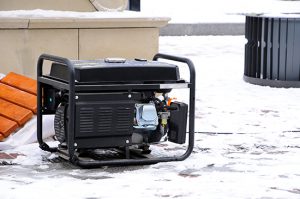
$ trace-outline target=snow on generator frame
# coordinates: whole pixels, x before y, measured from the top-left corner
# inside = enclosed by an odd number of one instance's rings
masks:
[[[37,67],[38,96],[37,127],[37,138],[41,149],[50,152],[57,152],[59,156],[82,168],[89,168],[114,165],[131,165],[154,164],[159,162],[180,161],[185,159],[191,154],[194,144],[195,85],[195,71],[193,63],[186,58],[162,54],[155,55],[152,61],[138,59],[132,60],[118,59],[92,60],[71,60],[55,56],[43,54],[39,57]],[[43,141],[42,118],[46,114],[55,114],[54,125],[56,137],[60,144],[56,147],[50,147]],[[186,151],[179,155],[152,155],[150,145],[165,141],[181,145],[187,143]],[[171,101],[167,94],[172,90],[181,88],[189,89],[189,106],[183,102]],[[180,79],[178,66],[157,61],[159,59],[171,60],[184,63],[188,65],[190,73],[190,82]],[[43,75],[43,69],[44,61],[52,62],[49,75]],[[187,134],[187,124],[189,129]],[[188,140],[185,139],[188,134]]]

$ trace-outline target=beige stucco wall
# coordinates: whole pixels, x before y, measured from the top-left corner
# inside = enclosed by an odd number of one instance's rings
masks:
[[[167,24],[168,18],[154,18],[156,19],[142,18],[82,19],[67,19],[63,18],[59,19],[24,19],[0,18],[0,73],[6,74],[11,71],[23,74],[35,78],[36,74],[36,65],[38,57],[43,53],[47,53],[72,59],[96,59],[110,57],[123,57],[128,59],[137,58],[142,58],[151,59],[158,51],[159,28]]]
[[[128,0],[90,0],[90,1],[97,10],[102,11],[113,11],[111,10],[117,11],[121,11],[127,8],[128,4]]]
[[[38,57],[41,53],[45,53],[58,55],[66,57],[73,59],[77,59],[78,55],[78,31],[70,29],[44,29],[38,30],[18,29],[10,29],[6,30],[0,30],[0,56],[1,54],[0,63],[0,73],[6,74],[11,71],[22,74],[32,77],[35,77],[36,71],[36,65]]]
[[[138,58],[142,58],[153,59],[154,54],[158,52],[158,39],[159,33],[157,28],[124,28],[120,29],[79,29],[79,59],[96,59],[110,57],[123,57],[131,59]]]
[[[84,11],[88,12],[95,11],[95,7],[91,4],[89,0],[0,0],[0,11],[13,10],[22,10],[43,9],[48,10],[77,11]]]

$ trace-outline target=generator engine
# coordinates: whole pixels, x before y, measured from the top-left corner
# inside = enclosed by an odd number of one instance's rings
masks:
[[[187,111],[187,103],[172,102],[169,106],[167,103],[168,97],[161,95],[162,100],[156,98],[154,92],[144,93],[133,92],[131,93],[105,93],[92,96],[102,99],[111,99],[106,101],[96,100],[88,100],[80,101],[79,98],[87,97],[83,95],[78,95],[78,100],[77,106],[79,113],[76,114],[75,121],[75,134],[82,138],[99,137],[107,141],[94,147],[108,147],[125,146],[129,144],[146,144],[169,140],[181,144],[185,142]],[[54,125],[56,138],[61,144],[65,145],[68,134],[68,105],[66,94],[59,96],[60,91],[54,95],[59,98],[54,99],[58,104],[55,113]],[[178,128],[179,124],[175,124],[181,119],[182,127]],[[91,145],[83,148],[95,148]],[[113,141],[108,141],[113,137]]]
[[[129,60],[112,58],[101,60],[72,60],[49,55],[42,55],[38,62],[38,140],[42,149],[53,152],[59,152],[76,164],[82,166],[121,164],[137,163],[137,157],[147,158],[143,156],[134,156],[132,151],[137,151],[141,154],[150,154],[152,144],[166,141],[181,144],[186,143],[188,111],[188,104],[170,99],[169,94],[173,88],[188,88],[191,84],[180,78],[178,66],[162,62],[139,59]],[[55,136],[60,144],[55,148],[49,147],[42,139],[41,118],[43,114],[55,114],[54,121]],[[113,148],[124,152],[126,160],[106,160],[98,159],[88,163],[79,158],[93,150],[104,150]],[[50,74],[46,75],[42,74],[43,60],[52,61]],[[189,145],[193,137],[193,131],[189,136]],[[158,158],[155,162],[160,162]]]

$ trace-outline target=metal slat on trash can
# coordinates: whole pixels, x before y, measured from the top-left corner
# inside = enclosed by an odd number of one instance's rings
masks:
[[[249,83],[275,87],[300,87],[300,14],[290,14],[270,15],[265,14],[261,15],[246,15],[245,36],[248,41],[245,45],[244,80]]]

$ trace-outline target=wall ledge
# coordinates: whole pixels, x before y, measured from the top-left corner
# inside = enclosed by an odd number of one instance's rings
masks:
[[[159,28],[167,25],[168,21],[171,19],[167,17],[157,17],[147,16],[141,13],[132,12],[128,11],[124,12],[89,12],[89,13],[61,11],[33,10],[29,11],[20,11],[20,14],[16,14],[18,11],[10,11],[0,12],[0,29],[47,29],[51,28],[56,29],[83,28],[147,28],[154,27]]]

